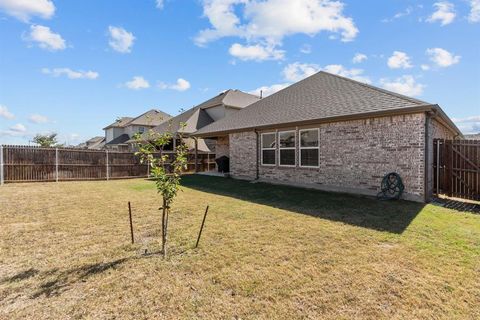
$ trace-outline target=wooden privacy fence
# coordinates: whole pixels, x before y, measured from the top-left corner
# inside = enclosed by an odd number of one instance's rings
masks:
[[[433,162],[434,180],[434,190],[438,195],[442,194],[452,197],[475,200],[480,200],[480,140],[451,140],[436,139],[433,146],[434,156]]]
[[[122,152],[90,150],[66,148],[48,148],[25,146],[7,146],[0,146],[0,184],[11,182],[60,181],[79,180],[104,180],[143,177],[147,177],[149,173],[149,167],[145,164],[141,164],[138,157],[132,152]],[[209,171],[215,169],[215,153],[198,153],[197,158],[197,171]],[[195,171],[195,154],[188,154],[188,167],[186,171],[191,172]],[[174,154],[170,151],[162,154],[168,154],[172,161]]]

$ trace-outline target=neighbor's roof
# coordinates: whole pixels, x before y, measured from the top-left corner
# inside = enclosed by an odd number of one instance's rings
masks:
[[[266,128],[281,125],[291,125],[313,123],[323,120],[365,116],[369,114],[378,114],[411,111],[429,108],[440,112],[441,117],[445,116],[446,120],[453,130],[460,132],[439,107],[420,100],[395,93],[353,80],[321,71],[251,105],[230,116],[224,118],[197,131],[195,135],[206,137],[211,137],[221,133],[225,133],[257,128]]]
[[[130,138],[128,134],[123,134],[112,140],[105,144],[108,145],[125,144]]]
[[[239,90],[233,89],[229,89],[206,101],[196,106],[199,108],[204,109],[224,104],[223,105],[236,108],[243,108],[259,100],[257,96],[243,92]]]
[[[181,123],[186,124],[181,133],[189,134],[193,133],[202,128],[214,122],[214,121],[205,110],[206,109],[216,106],[223,105],[230,107],[241,109],[260,99],[253,95],[242,92],[242,91],[230,89],[186,111],[175,117],[174,117],[163,123],[153,129],[156,132],[162,133],[167,132],[178,133],[180,130]]]
[[[130,126],[130,125],[145,126],[156,126],[171,118],[173,118],[168,114],[163,112],[155,109],[153,109],[146,112],[130,121],[127,125]]]
[[[103,136],[97,136],[86,141],[85,146],[89,149],[96,150],[100,150],[104,148],[105,144],[105,137]]]
[[[104,130],[115,127],[125,127],[128,123],[134,119],[135,118],[129,117],[123,117],[119,118],[113,123],[102,129]]]
[[[172,118],[169,114],[163,112],[155,109],[152,109],[148,111],[135,118],[129,117],[122,117],[118,119],[113,123],[103,129],[104,130],[115,127],[120,128],[126,127],[131,125],[142,126],[156,126],[169,119]]]
[[[163,123],[153,129],[154,131],[159,133],[163,133],[167,132],[176,133],[180,131],[183,133],[190,134],[207,125],[214,121],[208,114],[205,110],[198,107],[194,107],[175,117],[170,119]],[[184,123],[185,127],[181,131],[181,124]]]

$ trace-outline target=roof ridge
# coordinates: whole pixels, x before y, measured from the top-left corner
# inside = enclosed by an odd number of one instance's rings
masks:
[[[381,88],[365,83],[346,77],[331,73],[322,70],[317,73],[313,75],[311,76],[313,76],[319,73],[323,73],[332,76],[361,85],[370,89],[371,89],[399,98],[406,100],[410,102],[420,103],[423,105],[434,105],[431,103],[429,103],[415,98],[400,94]]]

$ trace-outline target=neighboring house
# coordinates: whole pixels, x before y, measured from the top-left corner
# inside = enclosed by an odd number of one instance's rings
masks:
[[[404,198],[417,201],[428,201],[433,188],[433,138],[443,138],[452,139],[461,137],[461,133],[439,106],[394,93],[346,78],[324,72],[319,72],[222,119],[202,128],[195,133],[196,137],[217,139],[216,156],[227,155],[230,159],[230,175],[235,178],[281,183],[316,188],[325,190],[373,195],[378,193],[382,179],[388,172],[398,172],[402,178],[405,186]]]
[[[480,140],[480,133],[475,133],[477,134],[466,134],[464,135],[465,139],[470,140]]]
[[[98,136],[90,139],[85,142],[78,145],[77,148],[80,148],[92,150],[101,150],[105,148],[105,137],[99,136]]]
[[[152,130],[159,133],[171,132],[175,135],[182,134],[186,143],[191,151],[195,149],[195,141],[190,136],[198,130],[227,116],[231,115],[253,103],[259,101],[259,97],[237,90],[230,89],[184,112],[177,116],[172,118],[156,127]],[[202,139],[198,139],[197,148],[198,152],[215,152],[215,142]]]
[[[150,129],[155,127],[171,118],[171,116],[159,110],[152,109],[135,118],[125,117],[120,118],[110,125],[104,128],[105,132],[105,147],[110,150],[125,151],[129,151],[129,146],[128,141],[132,139],[136,133],[143,133]]]

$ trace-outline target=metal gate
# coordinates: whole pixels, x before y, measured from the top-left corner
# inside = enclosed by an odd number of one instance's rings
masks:
[[[434,192],[438,195],[444,195],[452,197],[475,200],[480,200],[480,140],[451,140],[435,139],[433,148],[434,154],[433,162],[434,178]]]

